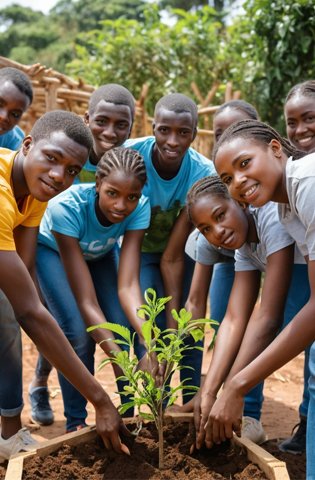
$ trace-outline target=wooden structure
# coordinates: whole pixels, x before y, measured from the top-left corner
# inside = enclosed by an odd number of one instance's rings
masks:
[[[22,480],[24,466],[29,458],[35,455],[37,456],[44,457],[52,453],[65,444],[73,446],[82,443],[90,441],[96,437],[97,434],[94,426],[89,426],[79,431],[73,432],[42,443],[43,444],[32,452],[26,452],[14,455],[9,461],[6,473],[5,480]],[[247,439],[239,438],[235,436],[233,441],[247,452],[247,458],[253,463],[257,464],[269,480],[290,480],[290,478],[285,463],[277,459],[261,447]],[[171,414],[164,418],[168,423],[173,422],[182,422],[193,421],[193,414]],[[128,423],[131,419],[124,419]]]
[[[27,135],[30,131],[35,121],[45,113],[52,110],[61,109],[71,111],[83,116],[88,107],[88,103],[91,93],[95,90],[94,86],[85,83],[81,80],[77,81],[51,68],[47,68],[38,63],[33,65],[24,65],[4,57],[0,57],[0,68],[7,67],[14,67],[19,69],[29,76],[32,82],[34,93],[34,99],[32,104],[28,110],[23,115],[20,125]],[[199,103],[199,112],[200,122],[203,128],[198,129],[198,133],[193,145],[195,149],[210,159],[213,144],[212,117],[215,112],[219,107],[210,105],[218,88],[219,84],[214,84],[205,97],[202,96],[198,87],[195,83],[191,83],[192,90]],[[131,137],[139,137],[152,134],[152,120],[147,113],[145,104],[149,89],[148,85],[144,83],[139,97],[136,101],[136,113]],[[225,101],[240,97],[240,92],[232,92],[232,83],[227,83],[225,93]]]

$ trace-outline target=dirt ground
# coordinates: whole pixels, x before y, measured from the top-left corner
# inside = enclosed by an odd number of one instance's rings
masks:
[[[273,374],[266,380],[264,389],[265,399],[263,408],[262,421],[269,439],[275,439],[275,442],[269,442],[272,454],[276,456],[278,452],[277,445],[278,440],[289,436],[293,427],[298,421],[298,407],[301,399],[303,384],[303,355],[301,355]],[[34,373],[37,356],[37,349],[27,336],[23,333],[23,360],[24,398],[25,406],[22,417],[23,425],[28,427],[34,437],[39,441],[54,438],[65,433],[65,423],[63,415],[63,409],[62,398],[55,369],[51,374],[49,383],[51,402],[55,417],[55,421],[53,425],[45,427],[41,427],[30,421],[30,408],[28,398],[28,386]],[[119,396],[115,392],[116,388],[111,367],[108,366],[95,374],[115,405],[119,405]],[[287,462],[288,469],[294,480],[303,480],[306,474],[297,475],[294,469],[298,466],[305,472],[305,455],[298,458],[289,454],[289,458],[282,458],[280,454],[278,458]],[[203,367],[203,373],[206,373],[212,353],[206,352],[204,356]],[[88,409],[89,414],[87,421],[89,425],[94,423],[93,410],[89,404]],[[104,357],[103,352],[98,348],[96,355],[96,367]],[[4,480],[6,465],[0,465],[0,480]],[[210,341],[209,334],[206,340],[208,346]],[[178,380],[175,375],[174,382]]]

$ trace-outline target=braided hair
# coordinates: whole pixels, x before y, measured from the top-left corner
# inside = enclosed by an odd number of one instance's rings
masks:
[[[296,85],[292,87],[287,96],[285,100],[285,104],[292,98],[298,95],[309,97],[315,97],[315,80],[309,80],[304,82],[296,84]]]
[[[215,113],[214,117],[218,116],[221,113],[228,108],[235,110],[241,111],[243,113],[250,119],[258,120],[259,116],[257,111],[254,106],[247,102],[243,100],[232,100],[222,104]]]
[[[104,153],[97,165],[96,177],[101,180],[110,175],[111,172],[115,171],[119,171],[123,172],[127,175],[135,176],[143,186],[145,183],[147,178],[145,164],[142,155],[136,151],[128,148],[116,147]]]
[[[292,156],[294,160],[305,156],[305,152],[297,149],[289,143],[289,141],[281,136],[277,131],[267,124],[256,120],[243,120],[233,124],[224,131],[214,149],[213,156],[213,161],[215,161],[218,151],[222,145],[236,138],[241,138],[254,141],[263,144],[267,145],[274,139],[280,143],[284,152],[288,157]]]
[[[215,196],[224,198],[230,200],[231,198],[227,187],[222,181],[218,175],[214,175],[205,177],[195,182],[188,192],[186,202],[188,215],[191,222],[192,221],[191,214],[191,210],[194,204],[201,198],[205,196]]]

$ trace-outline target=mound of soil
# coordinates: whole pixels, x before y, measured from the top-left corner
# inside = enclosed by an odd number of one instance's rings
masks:
[[[281,452],[278,447],[278,440],[271,440],[264,443],[262,447],[274,456],[280,460],[285,462],[289,475],[292,480],[306,480],[306,458],[305,453],[301,455],[295,455],[288,453]]]
[[[158,468],[158,454],[157,433],[153,425],[146,425],[131,446],[131,456],[123,455],[118,455],[113,452],[105,451],[100,439],[96,438],[93,442],[72,446],[66,445],[57,451],[44,458],[37,457],[26,459],[23,480],[47,479],[52,480],[113,480],[182,480],[186,479],[193,480],[266,480],[266,476],[261,472],[257,466],[248,462],[245,452],[238,447],[232,446],[228,443],[212,449],[200,451],[191,456],[189,452],[193,437],[188,424],[172,424],[165,427],[164,437],[165,443],[165,468],[161,472]]]

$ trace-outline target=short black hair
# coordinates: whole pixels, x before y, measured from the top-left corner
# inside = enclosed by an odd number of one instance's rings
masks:
[[[307,81],[294,85],[290,90],[285,100],[285,104],[293,97],[299,94],[303,96],[310,97],[315,97],[315,80],[307,80]]]
[[[28,76],[20,70],[12,67],[5,67],[0,69],[0,82],[11,81],[21,92],[27,96],[31,104],[33,100],[33,91],[31,82]]]
[[[259,120],[259,116],[257,111],[253,105],[243,100],[233,100],[223,103],[218,109],[215,113],[214,118],[226,109],[229,108],[243,112],[249,119],[258,120]]]
[[[124,105],[128,106],[131,112],[132,119],[134,119],[135,111],[135,100],[133,96],[128,89],[121,85],[117,84],[106,84],[101,86],[93,92],[90,98],[89,103],[88,109],[89,113],[93,113],[95,111],[96,107],[101,100],[118,105]]]
[[[154,117],[160,108],[164,108],[165,109],[176,113],[180,113],[187,112],[191,114],[194,125],[192,126],[195,128],[197,127],[198,119],[198,109],[196,103],[190,98],[185,95],[178,93],[173,93],[164,96],[156,103],[154,113]]]
[[[30,133],[35,143],[36,142],[44,138],[49,138],[52,133],[60,131],[64,132],[68,137],[80,145],[85,146],[90,151],[93,144],[93,137],[89,129],[80,116],[72,112],[61,110],[57,110],[46,113],[36,121]]]

